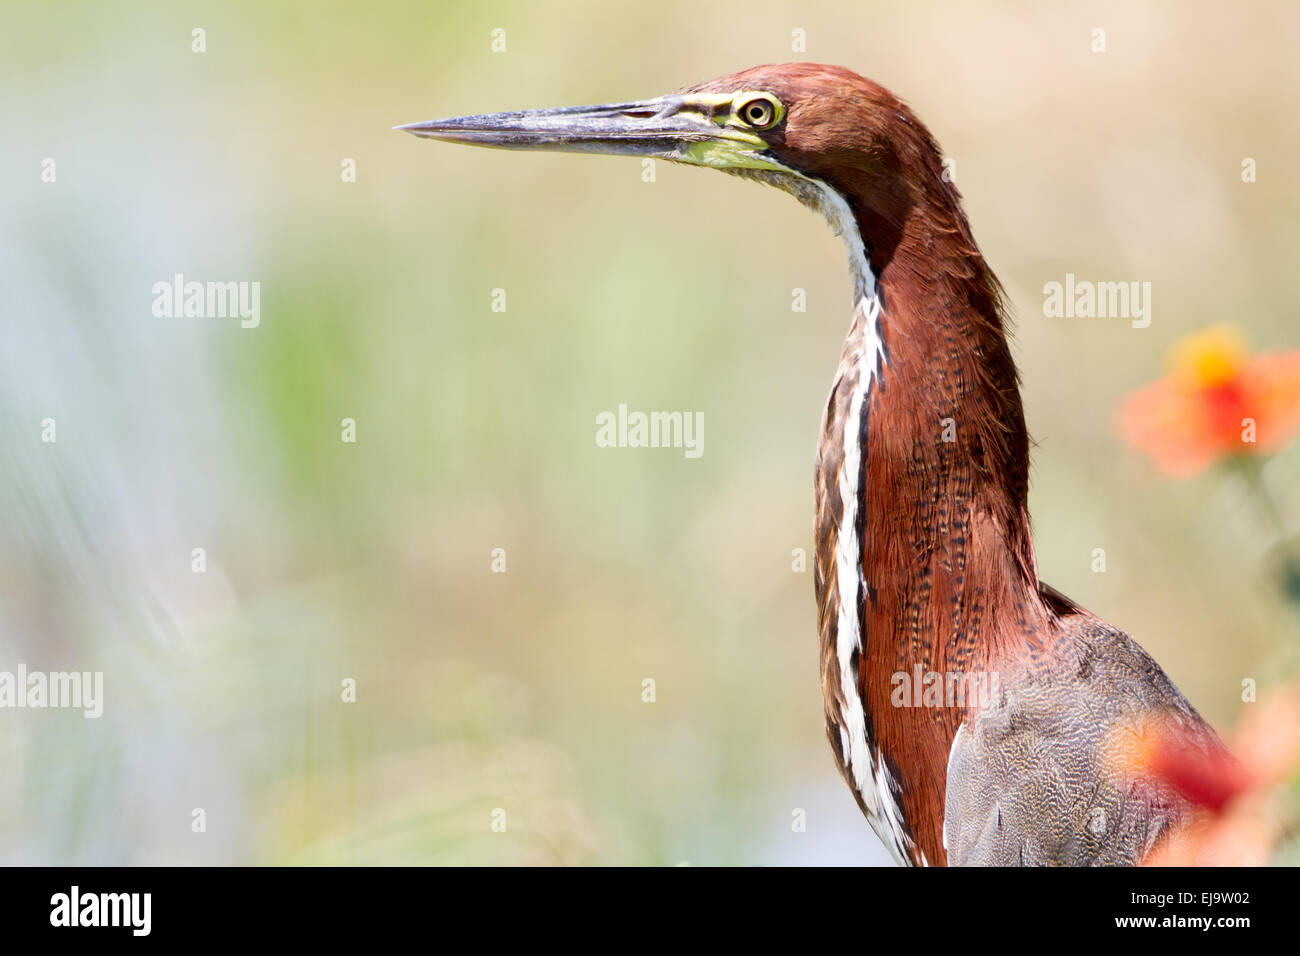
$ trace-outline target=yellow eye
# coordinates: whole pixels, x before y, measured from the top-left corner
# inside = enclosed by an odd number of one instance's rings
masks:
[[[781,118],[781,110],[779,102],[772,96],[765,94],[756,95],[750,94],[738,100],[735,110],[735,115],[746,125],[756,129],[766,129],[776,124]]]

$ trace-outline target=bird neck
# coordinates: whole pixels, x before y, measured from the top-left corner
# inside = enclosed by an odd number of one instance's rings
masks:
[[[823,638],[822,675],[845,774],[885,842],[913,862],[942,862],[943,779],[940,771],[966,711],[980,700],[948,699],[952,679],[996,680],[998,662],[1039,639],[1048,613],[1040,596],[1027,512],[1028,440],[1015,370],[1003,326],[999,285],[977,249],[954,191],[883,217],[848,199],[852,220],[839,219],[860,295],[825,415],[816,473],[819,627]],[[944,684],[941,700],[918,696],[916,682],[937,674]],[[906,698],[899,703],[900,674]]]
[[[955,188],[939,180],[932,189],[913,199],[903,215],[857,214],[880,307],[877,325],[879,359],[863,404],[862,555],[864,578],[869,587],[866,615],[894,638],[882,645],[940,672],[975,664],[982,646],[990,657],[1002,646],[1033,635],[1043,615],[1027,510],[1029,446],[1016,370],[1005,332],[1001,288],[974,241]]]

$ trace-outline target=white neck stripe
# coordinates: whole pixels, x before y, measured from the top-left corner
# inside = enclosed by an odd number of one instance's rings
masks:
[[[907,840],[893,783],[880,752],[873,761],[855,663],[865,648],[859,609],[866,601],[862,546],[858,533],[859,506],[864,454],[862,439],[869,392],[886,360],[881,332],[882,304],[855,217],[844,198],[825,183],[801,177],[818,188],[817,203],[804,192],[795,195],[821,213],[846,246],[855,285],[855,308],[843,365],[833,388],[852,380],[852,391],[840,440],[843,453],[836,481],[842,505],[835,556],[838,603],[836,646],[841,692],[845,704],[841,734],[846,766],[868,812],[873,828],[900,862],[907,862]]]

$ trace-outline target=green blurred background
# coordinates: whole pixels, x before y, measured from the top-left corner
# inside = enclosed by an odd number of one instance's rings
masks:
[[[0,711],[0,861],[11,863],[881,863],[887,861],[834,770],[823,732],[811,574],[791,571],[791,549],[811,547],[812,461],[819,419],[850,312],[844,253],[825,225],[784,195],[724,176],[662,164],[649,184],[634,160],[479,151],[418,141],[389,127],[440,115],[642,98],[762,62],[808,59],[847,64],[906,97],[952,156],[978,241],[1010,292],[1035,460],[1031,501],[1042,577],[1138,637],[1218,728],[1233,726],[1243,678],[1276,675],[1292,622],[1259,564],[1266,533],[1240,487],[1221,475],[1171,485],[1117,441],[1113,411],[1126,393],[1161,373],[1168,344],[1212,321],[1239,324],[1258,348],[1295,345],[1300,208],[1295,183],[1300,9],[1294,3],[778,3],[375,3],[10,4],[0,16],[0,309],[0,668],[103,670],[107,703],[99,721],[66,711]],[[596,448],[594,415],[619,405],[704,412],[705,455]],[[1065,276],[1153,282],[1153,324],[1042,317],[1042,287]],[[152,284],[180,272],[190,279],[260,281],[262,324],[152,316]],[[1284,493],[1300,471],[1294,451],[1272,462],[1265,477]],[[1239,181],[1245,156],[1258,160],[1258,183]],[[357,420],[357,444],[340,442],[342,418]],[[190,572],[194,547],[207,549],[208,573]],[[39,441],[45,417],[57,420],[57,445]],[[807,289],[808,313],[790,311],[793,288]],[[1107,53],[1090,53],[1093,27],[1106,29]],[[340,702],[342,679],[357,680],[357,703]],[[506,548],[507,573],[491,573],[492,549]],[[40,182],[43,159],[57,160],[57,183]],[[1095,547],[1106,548],[1108,572],[1090,571]],[[191,52],[192,29],[206,30],[206,53]],[[506,53],[491,52],[492,29],[506,30]],[[506,289],[508,312],[491,311],[494,288]],[[190,831],[195,807],[207,811],[207,832]],[[656,680],[657,702],[642,703],[643,679]]]

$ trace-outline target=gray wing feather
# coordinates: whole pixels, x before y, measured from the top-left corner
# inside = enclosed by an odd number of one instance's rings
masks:
[[[1105,736],[1116,723],[1156,711],[1167,713],[1185,727],[1206,750],[1223,748],[1213,730],[1199,717],[1149,655],[1124,633],[1090,617],[1069,634],[1071,649],[1062,662],[1034,668],[1001,687],[990,705],[966,719],[953,742],[948,765],[944,829],[949,865],[1132,865],[1141,861],[1163,834],[1189,812],[1188,802],[1169,788],[1151,781],[1127,782],[1105,761]]]

